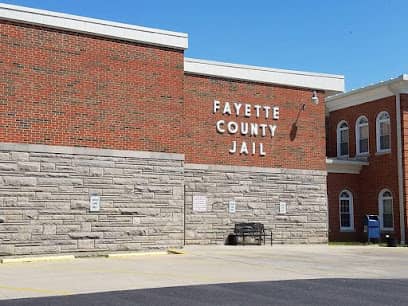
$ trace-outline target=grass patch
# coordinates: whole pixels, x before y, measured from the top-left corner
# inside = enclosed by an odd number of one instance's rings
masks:
[[[360,242],[352,242],[346,241],[344,242],[329,242],[328,245],[331,246],[371,246],[369,245],[374,246],[374,245],[382,247],[387,247],[387,243],[383,242],[376,243]],[[408,245],[404,244],[406,245],[397,244],[396,248],[397,247],[408,247]]]
[[[349,241],[341,242],[335,241],[337,242],[329,242],[328,245],[331,246],[362,246],[373,245],[372,243],[364,242]]]

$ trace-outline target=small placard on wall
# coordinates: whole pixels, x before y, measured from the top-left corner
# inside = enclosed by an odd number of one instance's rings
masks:
[[[236,211],[236,202],[234,201],[229,201],[229,207],[228,205],[229,209],[229,213],[235,213]]]
[[[92,212],[96,212],[100,211],[100,196],[96,195],[91,195],[90,198],[90,211]]]
[[[200,195],[196,195],[194,196],[193,197],[193,211],[196,212],[206,212],[207,210],[207,197],[205,196]]]
[[[287,212],[287,206],[286,202],[280,202],[279,205],[279,213],[282,214],[286,214]]]

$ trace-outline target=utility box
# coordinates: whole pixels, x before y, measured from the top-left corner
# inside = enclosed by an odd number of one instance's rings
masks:
[[[376,242],[379,241],[380,237],[380,224],[378,215],[365,215],[364,220],[364,230],[367,234],[367,238],[368,242],[375,240]]]

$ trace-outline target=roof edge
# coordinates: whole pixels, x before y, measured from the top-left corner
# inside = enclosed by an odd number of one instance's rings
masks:
[[[246,65],[206,60],[191,58],[185,58],[184,63],[184,71],[187,73],[200,75],[220,77],[233,79],[250,81],[274,84],[322,90],[334,93],[344,91],[344,76],[340,75],[319,73],[290,70],[278,69],[266,67]]]
[[[402,74],[398,76],[398,77],[366,86],[343,93],[339,93],[335,95],[326,98],[326,107],[329,112],[335,111],[341,109],[381,99],[387,97],[395,95],[397,93],[403,93],[408,92],[408,74]]]
[[[0,3],[0,19],[23,23],[43,26],[51,28],[71,31],[75,32],[136,42],[153,45],[169,47],[183,50],[188,48],[188,34],[138,26],[122,23],[103,20],[56,12]]]

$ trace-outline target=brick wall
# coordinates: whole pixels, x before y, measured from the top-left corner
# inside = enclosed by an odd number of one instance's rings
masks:
[[[328,201],[329,205],[328,209],[329,221],[329,241],[361,241],[364,239],[363,230],[363,225],[362,221],[365,210],[361,203],[364,202],[360,195],[360,184],[359,175],[355,174],[351,174],[329,173],[327,177],[328,197]],[[347,190],[351,192],[353,196],[354,223],[355,231],[340,231],[339,195],[343,190]]]
[[[1,47],[0,74],[0,141],[8,142],[139,150],[148,151],[185,153],[188,161],[210,164],[221,163],[305,169],[325,169],[324,106],[323,95],[319,92],[320,104],[316,106],[310,103],[311,90],[188,75],[184,77],[182,51],[114,40],[34,26],[1,21],[0,40]],[[280,117],[275,137],[245,137],[216,134],[215,123],[218,118],[231,119],[220,114],[212,115],[212,105],[214,98],[224,102],[238,101],[245,103],[275,106],[280,106]],[[252,142],[264,143],[265,157],[232,155],[228,153],[232,140]],[[270,123],[262,119],[238,117],[236,121]],[[298,112],[304,102],[307,106],[305,112]],[[183,106],[183,94],[188,102]],[[180,139],[186,134],[185,143]],[[185,116],[185,124],[183,124],[183,108]],[[294,124],[298,117],[296,129]]]
[[[0,142],[12,142],[137,150],[163,152],[183,152],[181,137],[183,131],[181,126],[183,107],[183,51],[169,49],[96,37],[33,26],[0,21]]]
[[[385,98],[331,112],[327,122],[328,140],[328,156],[333,157],[337,156],[336,139],[336,132],[337,124],[343,120],[347,120],[349,127],[349,146],[350,158],[354,158],[356,154],[355,124],[358,117],[365,114],[369,121],[369,157],[368,155],[369,166],[364,166],[361,172],[358,176],[358,184],[354,175],[345,176],[338,174],[328,174],[329,211],[333,212],[330,216],[331,224],[337,224],[332,220],[338,217],[338,195],[341,189],[347,189],[350,183],[353,189],[358,186],[358,194],[353,193],[354,197],[358,197],[358,204],[354,204],[360,214],[355,221],[357,237],[362,236],[358,233],[362,228],[362,216],[366,214],[378,214],[378,195],[381,190],[385,188],[389,189],[393,193],[394,213],[394,232],[397,237],[400,237],[398,178],[397,149],[396,121],[395,104],[395,96]],[[391,152],[386,154],[376,153],[376,116],[382,111],[386,111],[390,114],[391,122]],[[330,237],[343,239],[348,237],[338,233],[331,233]],[[340,227],[334,226],[330,230],[337,231]]]
[[[391,96],[383,99],[370,102],[330,112],[327,122],[327,132],[328,136],[327,147],[327,157],[337,157],[337,148],[336,144],[337,140],[337,136],[336,131],[338,123],[343,120],[347,121],[349,128],[349,154],[351,158],[356,156],[356,147],[355,128],[356,120],[362,115],[366,116],[369,121],[369,142],[370,160],[374,160],[376,149],[376,131],[375,124],[377,115],[382,111],[386,111],[390,114],[393,133],[392,134],[392,156],[394,156],[396,152],[396,125],[395,102],[395,97]]]
[[[404,213],[406,229],[406,238],[408,234],[408,204],[407,206],[408,200],[408,172],[407,174],[408,168],[408,94],[400,94],[401,108],[401,115],[402,143],[402,147],[403,151],[402,154],[403,158],[404,180],[404,193],[405,209]]]
[[[320,104],[314,105],[310,102],[312,93],[310,89],[293,88],[263,84],[192,75],[186,74],[185,79],[185,124],[187,128],[185,150],[186,162],[209,164],[226,164],[233,165],[322,170],[326,169],[325,163],[324,96],[319,92]],[[243,136],[238,134],[232,135],[227,133],[221,134],[216,132],[216,123],[219,120],[246,122],[277,124],[276,136],[257,137]],[[222,114],[222,105],[226,102],[235,102],[273,106],[279,106],[279,120],[260,118],[239,116]],[[244,141],[250,145],[251,141],[264,143],[265,156],[254,155],[230,154],[229,150],[234,140],[240,143]],[[213,114],[213,100],[219,100],[221,104],[221,110]],[[307,104],[304,112],[300,110],[303,103]],[[294,126],[297,121],[297,128]]]

